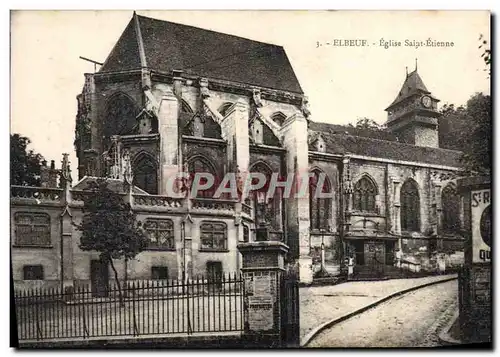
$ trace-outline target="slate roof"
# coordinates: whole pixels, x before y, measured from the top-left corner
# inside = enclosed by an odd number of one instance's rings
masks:
[[[126,193],[123,186],[124,182],[121,180],[115,179],[111,179],[107,179],[108,184],[108,188],[117,193]],[[74,186],[70,189],[75,190],[84,190],[89,188],[89,182],[96,182],[97,178],[95,177],[85,176]],[[143,194],[148,195],[148,193],[136,186],[133,186],[133,194]]]
[[[316,151],[314,144],[318,134],[324,139],[327,153],[336,154],[352,154],[380,158],[396,160],[448,166],[455,167],[461,167],[460,160],[463,152],[439,148],[424,147],[401,143],[390,139],[393,138],[391,133],[383,133],[376,131],[369,133],[369,130],[364,130],[364,136],[362,131],[353,132],[349,133],[350,127],[325,123],[320,123],[310,122],[309,133],[309,151]],[[387,140],[381,139],[387,134]],[[343,127],[345,130],[339,130]]]
[[[231,35],[181,24],[134,15],[105,62],[99,72],[110,72],[137,69],[141,68],[140,49],[135,22],[135,16],[138,21],[147,67],[154,70],[168,73],[174,70],[182,70],[188,74],[229,81],[303,94],[302,90],[291,65],[282,46],[259,42]]]
[[[398,95],[388,108],[389,108],[402,101],[416,94],[423,93],[430,94],[430,93],[423,82],[416,69],[408,75],[407,76]]]

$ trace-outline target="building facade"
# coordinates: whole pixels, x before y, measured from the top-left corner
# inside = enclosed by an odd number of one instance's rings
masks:
[[[83,252],[78,248],[79,233],[72,224],[82,220],[82,196],[89,181],[103,176],[129,201],[150,237],[152,244],[133,261],[116,262],[120,277],[126,279],[159,279],[237,271],[240,266],[239,242],[267,239],[284,241],[290,247],[289,262],[298,264],[302,281],[311,283],[323,245],[325,269],[332,275],[338,274],[346,256],[355,256],[357,266],[372,270],[374,265],[392,266],[406,257],[414,261],[431,252],[452,252],[461,250],[462,238],[458,235],[461,209],[454,182],[460,173],[460,152],[438,148],[438,100],[426,88],[416,69],[407,75],[398,96],[388,108],[387,131],[365,130],[313,121],[304,94],[282,47],[183,25],[139,16],[135,14],[99,71],[85,76],[83,91],[78,96],[75,143],[78,160],[78,180],[71,180],[67,155],[63,159],[61,168],[45,167],[42,188],[12,187],[11,204],[13,277],[18,286],[46,285],[105,284],[114,277],[97,259],[98,253]],[[203,190],[194,198],[176,198],[169,195],[168,180],[178,172],[209,173],[220,180],[228,173],[259,172],[268,178],[275,174],[282,178],[299,173],[311,173],[308,194],[285,197],[279,189],[271,198],[258,193],[242,199],[214,198],[214,190]],[[330,193],[329,197],[316,197],[310,193],[318,189]]]

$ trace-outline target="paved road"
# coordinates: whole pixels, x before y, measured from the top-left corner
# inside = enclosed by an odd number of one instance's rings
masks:
[[[445,324],[457,300],[457,280],[426,287],[390,300],[374,308],[334,326],[318,334],[306,347],[352,347],[356,348],[371,347],[426,347],[439,346],[438,338],[439,328]]]

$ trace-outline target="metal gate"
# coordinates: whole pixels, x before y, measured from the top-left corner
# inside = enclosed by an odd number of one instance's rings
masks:
[[[300,334],[299,311],[299,281],[298,272],[294,269],[289,269],[281,274],[280,289],[280,313],[281,321],[280,326],[281,342],[283,347],[300,347]]]

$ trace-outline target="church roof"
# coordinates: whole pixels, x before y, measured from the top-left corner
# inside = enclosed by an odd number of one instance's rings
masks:
[[[70,189],[75,190],[86,190],[90,188],[91,183],[97,182],[101,178],[89,176],[85,176],[77,183]],[[114,192],[122,194],[127,193],[124,189],[124,181],[117,179],[106,178],[108,185],[107,187]],[[144,194],[148,195],[148,193],[136,186],[132,186],[132,192],[135,194]]]
[[[463,152],[439,148],[417,146],[409,144],[397,142],[393,134],[380,131],[373,131],[365,129],[356,131],[346,126],[324,123],[320,123],[310,122],[309,133],[309,151],[316,151],[314,145],[316,137],[320,134],[324,140],[327,153],[336,154],[350,154],[387,159],[456,167],[461,167],[460,159]],[[340,130],[343,128],[348,130]]]
[[[391,104],[386,110],[398,103],[416,94],[423,93],[430,94],[430,93],[423,82],[416,69],[414,71],[407,75],[402,87],[394,101]]]
[[[231,35],[181,24],[140,16],[134,15],[106,60],[99,72],[109,72],[130,70],[145,67],[162,72],[169,73],[173,70],[181,70],[188,74],[264,87],[302,94],[303,92],[282,46],[259,42]]]

